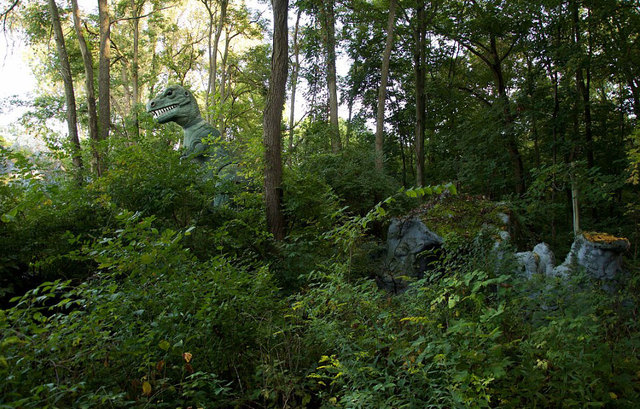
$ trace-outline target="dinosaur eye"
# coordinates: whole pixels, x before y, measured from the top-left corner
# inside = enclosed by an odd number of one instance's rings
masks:
[[[184,94],[186,96],[188,96],[189,94],[186,90]]]
[[[169,96],[171,96],[173,94],[173,90],[168,90],[166,95]]]

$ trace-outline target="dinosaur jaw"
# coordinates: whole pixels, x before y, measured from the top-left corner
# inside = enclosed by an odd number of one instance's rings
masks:
[[[152,110],[150,112],[156,120],[161,123],[170,121],[172,116],[168,114],[174,114],[177,110],[179,106],[178,104],[174,104],[168,106]]]

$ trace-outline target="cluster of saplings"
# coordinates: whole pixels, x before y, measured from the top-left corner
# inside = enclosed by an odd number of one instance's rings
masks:
[[[339,408],[586,407],[633,408],[640,400],[640,326],[638,319],[639,278],[631,274],[616,291],[606,290],[579,272],[566,280],[541,277],[525,280],[514,274],[514,264],[496,261],[492,238],[466,235],[453,229],[445,237],[445,251],[438,265],[438,275],[413,281],[406,292],[394,296],[378,288],[371,278],[378,269],[385,228],[392,216],[405,215],[418,206],[426,208],[440,197],[409,198],[394,179],[375,169],[370,144],[352,146],[339,154],[317,154],[287,168],[283,193],[288,235],[283,242],[273,242],[266,230],[259,177],[246,177],[246,186],[222,185],[176,153],[166,141],[150,139],[136,144],[113,143],[104,176],[78,178],[22,153],[3,148],[5,170],[0,188],[0,299],[0,408],[142,407],[146,408]],[[224,206],[213,206],[212,198],[221,193],[231,198]],[[462,200],[474,214],[473,196]]]

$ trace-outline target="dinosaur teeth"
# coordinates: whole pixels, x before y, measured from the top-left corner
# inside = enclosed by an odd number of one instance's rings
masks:
[[[156,118],[169,112],[175,109],[179,105],[172,105],[166,107],[160,108],[156,110],[152,111],[154,118]]]

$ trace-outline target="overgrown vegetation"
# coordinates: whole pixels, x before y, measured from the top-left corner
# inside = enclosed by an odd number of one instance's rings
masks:
[[[270,51],[265,18],[239,1],[100,1],[111,6],[109,137],[96,139],[89,132],[89,99],[81,89],[87,74],[83,67],[79,35],[85,36],[94,61],[92,71],[100,71],[98,15],[80,13],[82,25],[76,32],[66,2],[14,1],[1,16],[11,29],[26,34],[42,86],[33,102],[12,100],[2,103],[27,106],[18,128],[21,140],[37,139],[44,147],[34,151],[0,140],[0,408],[635,408],[640,400],[640,281],[637,244],[640,243],[639,9],[626,1],[290,1],[290,16],[301,16],[290,30],[290,92],[307,101],[306,112],[291,116],[282,136],[283,184],[277,187],[287,237],[276,241],[267,224],[262,180],[271,163],[264,159],[262,115],[268,88]],[[228,143],[242,175],[238,184],[212,176],[212,170],[180,158],[181,128],[171,124],[160,126],[145,111],[143,101],[168,83],[180,83],[196,94],[204,117],[223,134],[215,143]],[[549,242],[559,262],[573,241],[573,198],[578,205],[583,230],[624,237],[632,243],[615,285],[603,285],[578,269],[567,278],[520,275],[514,252]],[[389,294],[372,279],[380,273],[385,255],[386,232],[392,218],[417,216],[445,240],[442,250],[422,259],[435,264],[401,294]],[[66,118],[59,56],[50,37],[51,10],[58,4],[78,104],[77,128],[88,135],[76,146],[55,122]],[[383,44],[393,43],[381,147],[370,130],[378,104]],[[342,78],[331,78],[335,53],[349,57],[350,71]],[[334,82],[349,116],[335,123]],[[389,21],[389,6],[393,2],[399,12]]]
[[[128,146],[117,152],[111,172],[82,187],[64,177],[40,176],[37,166],[22,154],[6,151],[14,162],[13,177],[3,183],[3,271],[5,295],[34,287],[8,302],[0,317],[0,368],[3,407],[417,407],[633,407],[640,397],[638,378],[638,278],[632,275],[614,296],[579,274],[569,282],[540,277],[528,282],[514,275],[515,265],[492,258],[492,239],[460,229],[461,225],[480,228],[506,206],[463,196],[437,195],[420,210],[441,228],[449,221],[446,249],[438,274],[413,283],[406,293],[395,296],[382,292],[368,276],[375,266],[367,256],[377,239],[375,225],[415,207],[420,194],[444,192],[440,187],[396,193],[361,216],[341,206],[342,198],[325,177],[300,170],[288,175],[285,193],[290,236],[275,252],[266,234],[257,193],[235,192],[233,205],[217,209],[209,203],[217,188],[189,163],[180,163],[169,145]]]

